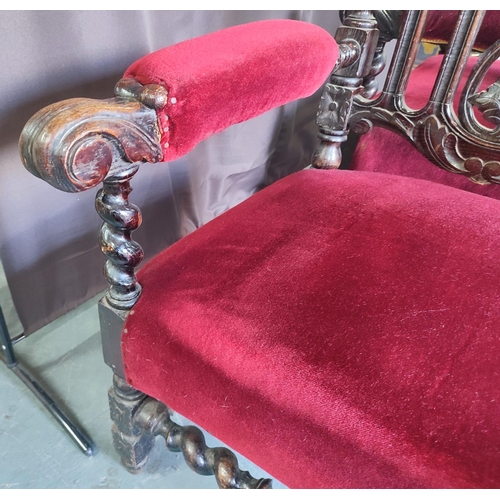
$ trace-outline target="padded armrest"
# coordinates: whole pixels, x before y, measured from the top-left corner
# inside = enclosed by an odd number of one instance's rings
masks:
[[[177,44],[145,56],[131,65],[123,76],[127,78],[132,78],[144,85],[154,83],[163,85],[168,93],[168,104],[158,114],[162,136],[163,161],[171,161],[182,156],[192,149],[201,141],[233,124],[242,122],[288,102],[311,95],[322,86],[335,64],[338,54],[337,44],[331,35],[317,26],[304,22],[288,20],[266,20],[233,27]]]

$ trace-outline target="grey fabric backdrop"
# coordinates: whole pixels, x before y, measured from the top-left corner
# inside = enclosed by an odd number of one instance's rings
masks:
[[[177,42],[230,26],[261,19],[278,18],[298,19],[318,24],[333,34],[339,23],[337,11],[1,11],[0,30],[2,62],[0,83],[0,254],[16,309],[26,333],[32,332],[105,288],[102,270],[104,259],[97,246],[97,236],[100,220],[94,211],[93,202],[97,188],[77,195],[60,192],[27,173],[19,160],[17,142],[23,125],[40,108],[55,101],[75,97],[107,98],[112,96],[114,85],[128,65],[145,54]],[[314,118],[319,98],[318,93],[311,98],[276,109],[248,122],[234,126],[202,143],[193,151],[180,160],[169,164],[145,165],[134,178],[132,201],[142,209],[144,222],[134,237],[145,249],[146,261],[173,242],[246,198],[260,188],[292,172],[307,166],[316,141]]]

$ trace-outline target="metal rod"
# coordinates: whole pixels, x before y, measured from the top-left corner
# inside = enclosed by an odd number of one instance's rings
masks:
[[[18,364],[13,348],[13,347],[7,327],[4,315],[2,310],[0,307],[0,341],[3,353],[5,357],[5,361],[8,367],[11,368]]]
[[[57,405],[44,389],[25,368],[22,367],[15,355],[11,339],[9,335],[2,309],[0,307],[0,341],[3,353],[0,358],[18,377],[37,398],[58,422],[86,456],[91,456],[94,451],[94,445],[88,436],[73,423]]]
[[[18,363],[17,365],[10,367],[11,369],[19,378],[31,391],[50,413],[77,445],[86,456],[91,456],[94,450],[94,446],[90,439],[82,430],[78,429],[56,404],[43,388],[31,375],[31,374]]]
[[[11,342],[13,346],[15,345],[22,340],[24,340],[26,337],[23,332],[23,334],[21,334],[11,338]]]

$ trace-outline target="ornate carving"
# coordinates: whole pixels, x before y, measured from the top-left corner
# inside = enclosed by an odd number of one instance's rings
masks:
[[[357,134],[363,134],[369,132],[374,125],[381,126],[393,130],[410,139],[412,139],[414,132],[414,121],[403,112],[395,111],[390,111],[384,108],[371,106],[367,109],[360,109],[357,105],[354,99],[353,108],[356,112],[352,112],[349,121],[349,127]]]
[[[174,452],[181,452],[190,468],[200,475],[215,475],[219,488],[250,489],[268,489],[272,487],[272,479],[255,479],[246,471],[239,470],[236,456],[229,449],[221,447],[211,448],[207,447],[201,430],[193,426],[180,426],[171,420],[168,408],[162,403],[141,393],[130,386],[121,378],[113,376],[114,385],[110,392],[110,409],[113,422],[113,437],[115,448],[120,455],[122,462],[130,472],[139,472],[146,463],[156,436],[162,436],[166,441],[167,448]]]
[[[115,166],[120,169],[123,163],[148,162],[160,161],[162,157],[156,112],[141,103],[131,99],[115,98],[101,101],[97,100],[80,98],[66,100],[49,106],[41,110],[30,119],[22,131],[20,142],[21,158],[26,168],[34,175],[39,177],[60,190],[74,192],[90,189],[104,180],[108,173],[112,174]]]
[[[400,19],[403,11],[399,10],[375,10],[370,12],[376,20],[377,24],[377,28],[379,31],[379,40],[382,39],[387,42],[398,37],[400,29]],[[344,10],[339,12],[341,21],[343,24],[346,19],[353,11]]]
[[[460,100],[459,113],[460,121],[468,132],[483,140],[486,136],[497,142],[500,131],[499,126],[499,103],[500,81],[496,82],[489,88],[482,92],[478,92],[479,87],[492,64],[497,60],[500,55],[500,39],[485,51],[479,58],[464,87]],[[472,106],[477,106],[479,110],[483,112],[485,118],[496,125],[495,129],[491,130],[486,128],[476,120]]]
[[[397,38],[400,32],[400,23],[403,10],[374,10],[373,14],[377,22],[377,28],[379,31],[379,40],[384,40],[382,41],[387,42]]]
[[[128,310],[133,306],[140,296],[141,288],[137,281],[134,270],[143,259],[143,251],[140,245],[131,239],[131,233],[140,226],[142,220],[140,210],[128,200],[129,195],[132,190],[130,180],[139,168],[135,165],[105,180],[103,187],[96,195],[96,210],[104,221],[101,227],[99,240],[102,251],[107,259],[104,270],[105,276],[110,285],[106,295],[108,302],[114,307],[121,310]]]
[[[369,74],[363,80],[363,91],[362,93],[364,97],[369,98],[373,97],[377,93],[378,89],[377,77],[383,70],[386,64],[384,51],[385,45],[384,41],[379,40],[374,56]]]
[[[380,126],[396,132],[411,141],[429,160],[448,171],[465,175],[474,182],[483,184],[489,182],[500,183],[500,144],[498,140],[500,128],[500,81],[478,94],[477,90],[489,67],[500,54],[500,40],[480,57],[471,74],[462,93],[459,116],[455,116],[452,103],[459,81],[484,15],[483,11],[467,11],[460,13],[450,46],[444,58],[428,103],[420,110],[409,109],[405,104],[404,93],[425,24],[426,11],[409,11],[406,16],[402,32],[397,45],[383,94],[372,100],[359,95],[354,97],[348,126],[358,133],[365,133],[373,126]],[[472,104],[479,107],[488,119],[498,126],[493,130],[488,130],[477,122],[473,115]]]
[[[127,201],[131,191],[130,180],[141,163],[161,161],[162,157],[156,111],[150,107],[161,107],[166,101],[166,91],[159,85],[143,86],[133,80],[128,79],[119,81],[116,90],[119,97],[101,101],[89,99],[71,99],[46,107],[31,118],[23,130],[20,143],[21,153],[24,164],[29,171],[59,189],[70,192],[86,190],[102,182],[104,187],[96,195],[96,209],[104,222],[100,231],[100,246],[107,259],[104,272],[110,286],[106,294],[109,304],[118,309],[127,311],[134,305],[140,294],[141,289],[136,279],[134,269],[143,259],[143,250],[131,237],[131,233],[142,223],[139,209]],[[140,98],[145,104],[137,101],[136,97]]]
[[[326,84],[320,102],[316,120],[317,125],[322,129],[339,130],[345,130],[347,126],[347,120],[351,109],[354,93],[353,89],[330,84]]]
[[[416,144],[420,151],[432,161],[447,170],[469,176],[471,181],[481,184],[486,184],[490,182],[500,182],[500,162],[496,161],[485,161],[476,156],[470,156],[462,150],[465,144],[463,141],[435,116],[430,116],[416,124],[415,130]]]
[[[492,123],[498,128],[500,125],[500,79],[499,79],[484,91],[473,95],[468,99],[470,103],[476,106],[483,114],[484,118]]]
[[[145,430],[135,422],[135,416],[141,406],[148,397],[141,392],[133,388],[123,379],[115,375],[113,378],[113,385],[108,393],[110,414],[113,423],[112,430],[113,444],[121,459],[121,461],[128,471],[132,473],[139,473],[147,462],[149,455],[155,444],[155,435],[143,431]]]
[[[344,42],[338,45],[338,49],[339,53],[337,62],[333,70],[334,72],[342,68],[349,66],[355,62],[359,58],[361,50],[359,43],[355,40],[344,40]]]
[[[363,91],[362,95],[367,98],[372,98],[378,91],[377,76],[382,72],[385,67],[386,63],[385,55],[384,51],[386,43],[398,37],[400,28],[400,20],[402,11],[396,10],[374,10],[373,14],[377,22],[377,27],[379,31],[379,36],[372,63],[369,73],[363,80]]]
[[[370,69],[378,39],[378,31],[376,28],[376,21],[371,11],[364,10],[358,11],[349,11],[342,26],[338,28],[335,35],[335,39],[339,45],[346,44],[353,46],[354,44],[358,46],[357,52],[357,56],[348,66],[338,67],[334,70],[335,76],[339,76],[351,78],[355,77],[362,78],[367,75]]]
[[[166,440],[169,451],[181,451],[186,461],[193,471],[203,475],[214,475],[220,489],[272,489],[272,479],[254,479],[247,471],[239,470],[237,458],[232,451],[223,447],[207,448],[202,432],[194,426],[182,426],[172,423],[171,429]]]
[[[378,38],[378,32],[375,19],[370,11],[349,11],[343,25],[336,32],[335,39],[341,48],[339,62],[335,67],[322,95],[316,122],[320,130],[318,136],[321,140],[312,157],[312,164],[314,168],[326,169],[339,168],[341,161],[341,143],[347,139],[347,122],[351,107],[353,95],[361,90],[361,85],[370,70]]]

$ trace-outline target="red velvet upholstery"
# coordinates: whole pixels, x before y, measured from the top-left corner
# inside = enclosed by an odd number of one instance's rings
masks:
[[[450,40],[456,23],[458,19],[459,11],[455,10],[435,10],[429,12],[425,33],[425,39],[440,43],[446,43]],[[488,10],[486,14],[475,42],[475,46],[479,49],[484,49],[488,47],[499,39],[500,11],[496,10]]]
[[[322,28],[305,22],[286,20],[266,20],[233,27],[180,43],[150,54],[137,61],[128,68],[124,76],[138,80],[142,84],[156,83],[164,85],[169,94],[168,105],[158,112],[162,135],[161,142],[165,161],[170,161],[180,157],[192,149],[201,141],[233,124],[247,120],[273,108],[312,94],[321,87],[329,75],[337,59],[338,51],[335,40]]]
[[[500,339],[499,289],[500,202],[431,182],[368,172],[306,170],[286,177],[187,236],[158,256],[139,273],[143,294],[126,321],[122,349],[129,383],[164,402],[247,456],[290,487],[411,488],[500,488]]]
[[[440,168],[424,157],[410,142],[391,131],[376,127],[368,133],[360,137],[349,168],[356,170],[382,172],[429,180],[493,198],[500,199],[500,185],[477,185],[464,176],[448,172]],[[443,57],[442,55],[436,55],[426,60],[412,72],[406,95],[406,101],[409,106],[415,109],[419,109],[427,103]],[[487,87],[496,81],[500,76],[500,61],[493,64],[481,87]],[[468,62],[457,93],[457,102],[468,76],[478,58],[473,57]],[[484,125],[488,123],[480,117]]]

